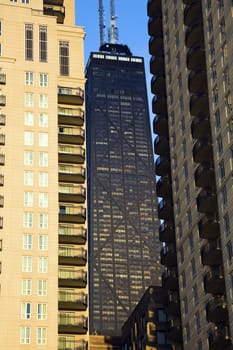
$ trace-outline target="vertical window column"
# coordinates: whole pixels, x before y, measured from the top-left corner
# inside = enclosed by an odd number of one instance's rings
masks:
[[[59,52],[60,70],[60,75],[65,76],[69,76],[69,42],[65,41],[60,41],[59,44]]]
[[[47,62],[47,27],[45,26],[39,26],[39,61],[42,62]]]
[[[33,60],[33,25],[31,24],[26,24],[25,27],[25,60]]]

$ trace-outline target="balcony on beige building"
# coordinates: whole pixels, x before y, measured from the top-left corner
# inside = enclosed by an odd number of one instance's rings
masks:
[[[170,198],[172,193],[172,189],[171,180],[169,176],[162,176],[164,177],[160,177],[156,184],[156,188],[157,196],[160,197],[166,198]]]
[[[203,162],[196,168],[194,176],[195,178],[195,182],[197,187],[204,187],[202,188],[209,186],[214,187],[215,185],[215,173],[213,165],[211,162]]]
[[[83,145],[85,137],[85,133],[84,129],[80,128],[72,128],[74,127],[60,125],[59,127],[58,140],[59,143],[66,144]]]
[[[216,240],[208,242],[202,247],[201,251],[202,261],[203,265],[216,266],[221,265],[222,263],[222,253],[221,249],[220,242]]]
[[[6,84],[6,74],[0,71],[0,84],[4,84],[2,85]]]
[[[69,338],[71,337],[67,336],[59,336],[58,339],[58,350],[87,350],[87,342],[84,340],[74,340]]]
[[[83,184],[85,181],[85,168],[86,167],[72,164],[59,164],[59,182],[72,183],[76,183]]]
[[[59,267],[58,272],[58,284],[60,288],[85,288],[87,284],[87,272],[83,270],[75,270],[75,268],[69,268],[71,267],[66,268],[62,267],[64,268]]]
[[[0,165],[4,165],[5,163],[5,154],[1,153],[0,154]]]
[[[0,125],[5,125],[6,119],[6,115],[0,112]]]
[[[188,3],[189,4],[185,7],[184,14],[184,22],[186,26],[190,26],[191,25],[199,19],[202,15],[202,10],[201,1],[192,1]]]
[[[206,67],[205,54],[205,50],[199,46],[198,47],[189,49],[187,53],[187,68],[190,70],[204,69]]]
[[[4,175],[2,174],[0,174],[0,186],[3,186],[4,184]]]
[[[59,313],[58,318],[58,330],[59,334],[86,334],[87,332],[87,318],[83,316],[77,316],[72,313]]]
[[[162,13],[159,11],[155,13],[155,16],[149,18],[148,23],[148,32],[150,36],[161,34],[162,34],[163,27],[162,20]]]
[[[154,150],[155,154],[157,154],[163,156],[167,156],[169,153],[169,139],[166,137],[160,136],[156,136],[155,140],[154,141]]]
[[[168,199],[164,200],[163,199],[159,201],[158,206],[158,215],[159,219],[163,220],[167,220],[168,221],[173,215],[173,208],[171,200]]]
[[[151,82],[151,91],[153,94],[166,95],[166,80],[165,75],[161,72],[162,73],[158,74],[157,75],[152,77]]]
[[[170,165],[171,167],[170,159],[169,155],[165,155],[167,156],[161,156],[157,157],[156,161],[155,162],[155,169],[156,175],[161,176],[165,176],[169,174],[170,174]]]
[[[87,232],[86,228],[80,227],[73,225],[59,225],[59,244],[85,244],[87,239]]]
[[[170,268],[172,269],[167,269],[162,275],[162,284],[163,288],[170,290],[171,290],[175,291],[179,289],[178,274],[177,269],[175,268]]]
[[[202,39],[204,34],[203,30],[203,26],[202,22],[198,21],[200,22],[196,23],[189,27],[187,27],[185,35],[185,42],[188,49],[189,48],[201,47],[199,46],[204,47],[204,43],[201,41],[201,37]]]
[[[53,4],[52,5],[50,0],[46,2],[50,2],[49,4],[45,3],[44,4],[43,8],[44,10],[44,14],[50,16],[55,16],[57,18],[57,22],[58,24],[62,24],[64,23],[65,13],[65,8],[64,6],[60,6]]]
[[[199,212],[202,213],[215,213],[217,210],[217,198],[215,190],[214,192],[210,187],[206,187],[198,194],[197,199],[197,207]]]
[[[78,293],[73,290],[59,290],[58,295],[58,310],[62,310],[83,311],[87,309],[87,295],[84,293]]]
[[[163,47],[163,39],[162,35],[160,35],[156,34],[156,35],[151,37],[149,41],[149,53],[152,55],[156,55],[159,50]]]
[[[68,245],[59,245],[58,253],[58,257],[59,265],[81,266],[85,266],[87,261],[87,250],[82,247],[78,248]]]
[[[155,117],[153,121],[153,132],[156,134],[166,136],[168,137],[169,134],[168,129],[168,120],[167,115],[160,115]]]
[[[0,94],[0,106],[6,106],[6,97],[4,94],[3,95],[1,91]]]
[[[175,231],[174,224],[170,221],[164,221],[164,222],[160,224],[159,229],[159,238],[161,242],[171,243],[175,242]]]
[[[59,151],[58,155],[59,163],[66,163],[83,164],[85,160],[85,150],[84,148],[80,146],[68,145],[61,145],[60,143],[59,147]]]
[[[5,134],[0,134],[0,145],[5,145]]]
[[[205,115],[200,115],[202,116],[195,117],[194,116],[191,124],[191,128],[192,136],[194,139],[199,139],[206,138],[210,139],[211,137],[211,130],[209,117]]]
[[[80,185],[68,183],[63,183],[59,185],[59,202],[76,203],[84,203],[86,198],[86,191],[85,187]]]
[[[219,218],[215,215],[217,214],[205,214],[200,220],[198,224],[200,238],[211,240],[213,240],[220,237],[220,233]]]
[[[204,138],[199,140],[194,144],[193,150],[193,154],[194,162],[199,163],[211,161],[212,163],[212,145],[208,138]]]
[[[169,267],[176,266],[177,264],[177,254],[175,244],[170,243],[163,247],[160,254],[161,258],[161,264]]]
[[[161,95],[156,95],[158,96],[154,96],[152,100],[152,110],[154,114],[162,115],[166,115],[167,111],[167,100],[165,96]]]
[[[74,108],[58,107],[58,121],[59,125],[66,125],[83,126],[84,122],[84,111],[80,108]]]
[[[72,87],[63,87],[59,86],[58,89],[58,103],[62,104],[75,105],[82,105],[84,101],[84,90],[79,87],[76,88]]]
[[[155,55],[157,56],[152,56],[150,59],[150,73],[155,75],[163,70],[164,70],[164,56],[162,50]]]
[[[148,0],[147,5],[147,12],[148,16],[153,16],[155,12],[156,13],[161,13],[161,1]]]
[[[209,333],[209,349],[212,350],[227,349],[231,349],[232,347],[232,341],[228,327],[224,325],[216,325]]]
[[[81,224],[84,224],[86,220],[86,209],[83,207],[79,207],[66,204],[60,204],[59,219],[59,223]]]

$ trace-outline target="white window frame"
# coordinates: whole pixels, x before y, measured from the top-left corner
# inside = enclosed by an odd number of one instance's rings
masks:
[[[48,187],[48,173],[46,172],[39,172],[39,186],[42,187]]]
[[[24,212],[23,217],[23,227],[28,228],[33,228],[33,213],[29,212]]]
[[[38,257],[38,272],[41,273],[48,273],[48,257]]]
[[[48,87],[48,74],[46,73],[39,73],[39,86],[42,87]]]
[[[46,345],[47,343],[47,328],[45,327],[38,327],[37,329],[36,336],[37,340],[36,338],[36,343],[39,345]]]
[[[24,193],[24,206],[27,207],[33,207],[33,196],[34,196],[33,192],[27,191],[25,192]]]
[[[38,198],[38,206],[41,208],[48,208],[48,193],[46,192],[40,192]]]
[[[30,344],[31,342],[31,328],[29,327],[20,327],[20,344]]]
[[[23,234],[23,249],[26,250],[32,250],[33,244],[33,235],[28,233],[24,233],[26,234]]]
[[[28,112],[28,111],[24,113],[24,125],[31,126],[35,125],[34,124],[34,116],[33,112]]]
[[[40,296],[47,296],[48,292],[48,281],[43,279],[39,279],[37,282],[37,295]]]
[[[39,118],[39,126],[42,127],[48,127],[48,114],[44,113],[40,113]]]
[[[22,302],[21,305],[21,319],[27,320],[31,319],[31,303],[27,302]]]
[[[47,229],[48,227],[48,213],[39,213],[38,222],[38,227],[42,229]]]
[[[34,105],[34,94],[32,93],[25,93],[24,96],[25,102],[25,106],[28,107],[33,107]]]
[[[48,147],[48,133],[39,133],[39,146],[42,147]]]
[[[39,152],[39,166],[44,167],[48,167],[48,152]]]
[[[48,249],[48,235],[39,235],[38,240],[38,250],[43,251],[47,251]]]
[[[25,85],[32,86],[34,85],[34,73],[30,71],[26,71],[25,74]]]
[[[32,272],[32,256],[22,256],[22,272]]]
[[[34,152],[32,151],[24,151],[24,165],[33,165],[34,161]]]
[[[32,295],[32,280],[30,279],[23,279],[21,285],[21,291],[22,295]]]
[[[48,108],[48,95],[42,94],[40,94],[39,97],[39,107],[42,108]]]
[[[33,186],[34,182],[34,173],[30,171],[24,171],[24,185],[27,186]]]
[[[47,310],[48,308],[46,303],[40,303],[38,304],[37,305],[37,320],[47,320]]]
[[[34,144],[34,132],[32,131],[24,131],[24,145],[30,146]]]

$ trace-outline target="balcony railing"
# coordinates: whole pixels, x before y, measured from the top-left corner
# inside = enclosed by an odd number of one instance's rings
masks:
[[[0,84],[6,84],[6,74],[1,72],[0,73]]]
[[[82,248],[75,248],[71,246],[67,245],[68,246],[63,245],[59,245],[59,264],[62,265],[84,266],[86,263],[87,258],[87,254],[86,249]]]
[[[87,282],[87,272],[83,270],[75,270],[75,268],[68,268],[62,267],[64,268],[59,268],[58,273],[59,283],[59,287],[70,288],[83,288],[86,286]]]
[[[61,337],[58,338],[58,350],[87,350],[87,342],[84,340],[71,340],[70,337],[61,336]]]
[[[72,87],[60,87],[59,85],[58,90],[58,103],[65,104],[78,105],[82,105],[84,100],[84,90],[79,87],[76,88]]]
[[[6,119],[6,115],[2,113],[0,113],[0,125],[5,125]]]
[[[2,94],[0,94],[0,106],[5,106],[6,104],[6,96]]]
[[[68,334],[85,334],[87,331],[87,318],[83,316],[76,316],[72,314],[74,313],[60,313],[58,316],[58,329],[59,333]]]

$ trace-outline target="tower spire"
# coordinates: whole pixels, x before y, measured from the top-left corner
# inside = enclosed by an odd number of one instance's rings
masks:
[[[100,46],[102,46],[104,44],[105,40],[105,30],[104,17],[104,13],[103,0],[99,0],[99,28],[100,42]]]
[[[116,21],[117,17],[115,13],[115,2],[114,0],[110,0],[110,21],[109,38],[109,42],[113,44],[116,44],[118,41],[118,30]]]

